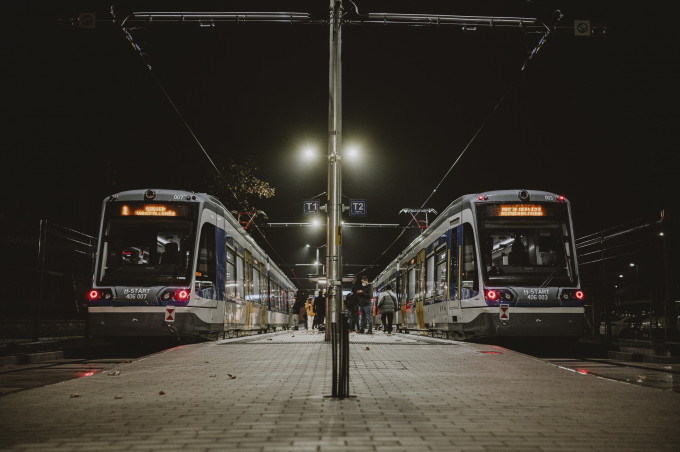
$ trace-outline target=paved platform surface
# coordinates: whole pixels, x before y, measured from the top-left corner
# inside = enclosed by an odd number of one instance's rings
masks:
[[[121,365],[100,374],[6,395],[0,399],[0,450],[63,450],[314,451],[414,451],[427,450],[514,451],[537,450],[679,450],[680,393],[626,384],[574,372],[518,353],[488,345],[439,340],[408,335],[351,335],[351,393],[357,396],[342,400],[329,398],[331,349],[317,332],[295,331],[185,346]]]

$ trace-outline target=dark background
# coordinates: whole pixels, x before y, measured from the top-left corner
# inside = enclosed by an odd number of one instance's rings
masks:
[[[666,2],[566,1],[356,1],[360,12],[399,12],[538,17],[549,24],[556,8],[565,13],[558,29],[523,73],[519,69],[541,36],[510,28],[463,33],[459,27],[422,27],[347,25],[343,29],[343,144],[360,146],[361,160],[343,164],[343,193],[350,198],[367,198],[369,216],[352,221],[407,224],[411,217],[398,212],[403,208],[421,206],[505,93],[505,97],[470,147],[426,206],[440,211],[461,194],[508,188],[538,189],[564,194],[572,202],[576,237],[635,219],[657,216],[661,209],[675,211],[679,113],[680,41]],[[141,59],[111,20],[110,3],[31,1],[5,7],[0,47],[2,88],[3,218],[35,226],[41,218],[96,236],[102,199],[112,193],[137,188],[170,188],[206,191],[214,171]],[[157,78],[215,162],[252,155],[260,161],[261,176],[276,188],[276,197],[258,204],[272,222],[303,222],[302,201],[327,190],[325,157],[311,164],[300,158],[302,147],[313,144],[324,155],[327,151],[328,95],[328,27],[324,25],[256,24],[223,24],[203,29],[194,24],[155,24],[133,32]],[[347,273],[365,270],[372,276],[386,263],[419,232],[410,229],[394,247],[388,248],[400,231],[393,229],[344,229],[343,255]],[[281,1],[114,2],[121,17],[134,10],[235,11],[301,11],[328,18],[328,1]],[[325,233],[307,228],[287,229],[264,228],[253,235],[276,262],[303,278],[312,267],[293,267],[297,263],[312,263],[315,251],[304,246],[325,244]],[[587,38],[573,36],[573,19],[590,19],[593,27],[606,27],[606,34]],[[97,13],[95,29],[80,28],[70,20],[82,12]]]

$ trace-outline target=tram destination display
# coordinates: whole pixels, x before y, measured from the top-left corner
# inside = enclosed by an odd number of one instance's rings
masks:
[[[115,216],[122,217],[187,217],[191,216],[191,211],[190,206],[172,203],[154,203],[122,203],[111,211]]]

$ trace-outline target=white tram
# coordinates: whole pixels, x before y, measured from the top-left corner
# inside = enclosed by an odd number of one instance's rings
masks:
[[[398,329],[436,331],[451,337],[466,338],[496,336],[559,336],[578,337],[584,333],[584,294],[580,287],[569,200],[557,194],[530,190],[503,190],[462,196],[449,205],[426,230],[393,260],[372,283],[378,297],[388,283],[396,290],[400,307],[393,322]]]
[[[288,327],[288,311],[297,290],[294,285],[217,199],[206,194],[174,190],[149,189],[128,191],[112,195],[104,200],[100,228],[98,250],[92,288],[89,294],[88,320],[90,334],[94,336],[200,336],[232,330],[266,330]]]

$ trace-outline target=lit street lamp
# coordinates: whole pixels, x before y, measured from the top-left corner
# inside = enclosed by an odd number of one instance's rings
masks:
[[[316,259],[314,264],[315,264],[317,268],[316,271],[317,276],[319,274],[318,270],[318,266],[321,265],[322,267],[322,271],[321,273],[325,275],[326,270],[325,269],[325,264],[320,262],[319,249],[324,248],[328,245],[326,244],[317,247],[306,244],[307,249],[308,248],[315,248],[316,252]],[[317,283],[317,290],[318,288],[318,281]]]

